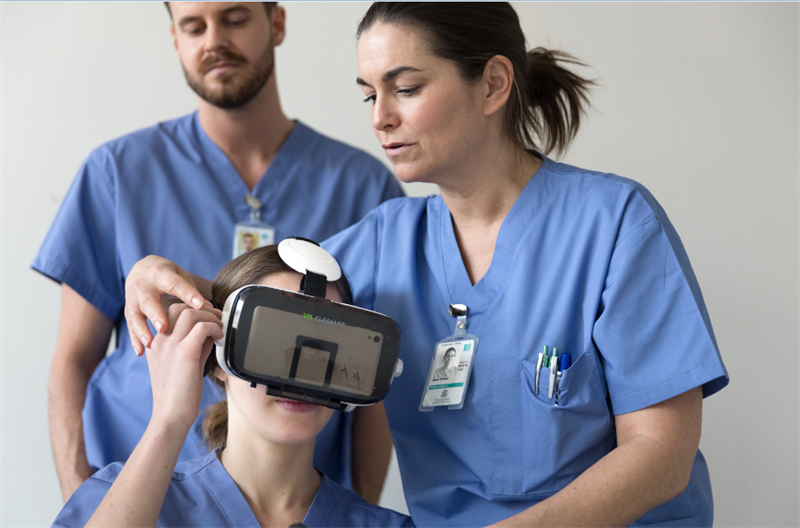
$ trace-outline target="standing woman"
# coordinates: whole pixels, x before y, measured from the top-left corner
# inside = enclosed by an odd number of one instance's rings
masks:
[[[566,54],[537,48],[527,53],[517,14],[508,3],[375,3],[358,28],[358,82],[372,108],[372,126],[401,180],[437,183],[442,195],[389,201],[325,244],[351,273],[355,304],[390,315],[403,330],[404,373],[385,402],[410,512],[418,526],[539,525],[594,526],[648,525],[709,526],[714,519],[709,473],[699,447],[703,399],[728,384],[700,290],[680,240],[664,212],[649,192],[633,180],[559,164],[545,154],[564,151],[577,132],[591,83],[562,66],[576,61]],[[135,281],[128,281],[128,315],[139,336],[148,333],[142,314],[164,321],[153,297],[166,290],[188,300],[198,293],[174,274],[183,271],[152,257],[137,265]],[[460,332],[448,309],[451,304],[466,305],[466,329],[477,349],[459,356],[463,398],[447,401],[430,382],[431,360],[445,339]]]

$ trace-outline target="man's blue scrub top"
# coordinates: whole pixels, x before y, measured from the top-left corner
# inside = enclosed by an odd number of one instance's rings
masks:
[[[250,219],[251,208],[242,199],[249,191],[228,158],[204,132],[195,113],[111,141],[92,152],[80,168],[31,267],[71,287],[108,317],[119,322],[117,350],[102,361],[89,381],[83,415],[88,462],[96,468],[127,459],[146,428],[153,408],[146,358],[134,355],[123,315],[124,282],[133,264],[150,254],[166,257],[192,273],[212,280],[220,268],[231,259],[235,223]],[[276,241],[294,235],[320,241],[355,223],[379,203],[403,194],[396,180],[380,162],[365,153],[328,138],[298,122],[252,193],[263,203],[261,218],[276,229]],[[336,414],[318,438],[315,465],[337,482],[349,486],[350,415]],[[181,461],[207,453],[202,443],[201,414],[181,453]],[[219,399],[219,390],[207,380],[201,409]]]
[[[202,457],[177,464],[156,525],[160,527],[233,527],[240,528],[260,526],[252,510],[236,484],[221,464],[216,450]],[[353,492],[343,488],[324,475],[322,482],[302,523],[308,527],[370,527],[383,528],[412,526],[410,518],[399,513],[369,504]],[[54,527],[69,527],[84,526],[100,504],[123,467],[122,463],[114,463],[102,469],[80,486],[65,505],[54,522]]]
[[[365,219],[323,244],[338,258],[351,279],[357,305],[384,313],[396,320],[401,328],[401,357],[405,367],[385,401],[411,516],[417,526],[485,526],[516,514],[559,491],[615,447],[614,416],[645,408],[701,385],[707,397],[729,383],[701,293],[680,240],[659,204],[641,184],[612,175],[590,172],[544,159],[544,164],[525,187],[501,226],[489,272],[473,287],[460,256],[449,212],[440,196],[391,200],[370,213]],[[454,333],[456,319],[447,315],[450,302],[468,305],[468,332],[481,338],[463,410],[418,411],[435,343]],[[650,511],[634,524],[710,525],[714,515],[707,465],[698,451],[688,490],[676,498]],[[561,378],[559,407],[548,395],[549,368],[542,369],[538,396],[533,391],[535,364],[544,344],[572,355],[573,363]]]

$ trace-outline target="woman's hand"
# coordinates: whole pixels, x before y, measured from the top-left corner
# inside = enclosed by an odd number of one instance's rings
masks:
[[[148,317],[159,332],[166,331],[170,326],[161,303],[161,296],[165,294],[174,295],[189,305],[199,309],[210,304],[203,297],[198,288],[198,282],[206,289],[210,298],[210,282],[191,275],[168,259],[156,256],[148,256],[136,263],[126,278],[126,295],[125,316],[127,320],[131,343],[137,355],[141,356],[146,347],[150,347],[153,337],[147,322]]]
[[[174,304],[168,308],[169,329],[157,335],[146,355],[149,367],[153,397],[153,412],[151,423],[167,425],[178,430],[189,429],[197,417],[203,391],[203,371],[206,360],[212,349],[215,340],[223,338],[222,324],[219,318],[219,311],[209,307],[198,310],[183,304]]]
[[[147,354],[153,394],[153,414],[145,432],[115,481],[87,524],[88,527],[128,526],[132,527],[155,526],[181,450],[189,430],[198,414],[203,388],[203,371],[206,359],[211,351],[214,340],[222,337],[222,325],[218,315],[219,311],[209,307],[198,310],[183,304],[173,304],[168,310],[169,331],[159,332]]]

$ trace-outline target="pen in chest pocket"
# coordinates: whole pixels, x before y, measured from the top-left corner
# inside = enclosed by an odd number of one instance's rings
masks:
[[[557,347],[552,347],[552,351],[548,354],[551,349],[548,345],[544,345],[543,350],[538,356],[535,369],[534,380],[534,394],[539,395],[539,382],[541,374],[541,369],[545,367],[549,368],[549,377],[548,398],[555,398],[555,405],[559,406],[559,389],[562,372],[570,367],[572,359],[570,353],[563,353],[559,356]]]
[[[560,363],[557,374],[555,380],[555,400],[554,402],[555,406],[559,406],[560,387],[560,383],[563,371],[568,369],[571,365],[571,355],[568,353],[563,353],[560,358]]]
[[[548,366],[550,370],[549,384],[548,391],[548,398],[553,398],[553,393],[556,380],[556,375],[558,368],[558,361],[557,348],[553,346],[552,354],[549,360]]]
[[[548,346],[544,344],[543,352],[539,353],[538,358],[536,363],[534,379],[534,394],[538,396],[539,390],[539,384],[540,372],[544,362],[544,358],[547,357],[548,350]]]

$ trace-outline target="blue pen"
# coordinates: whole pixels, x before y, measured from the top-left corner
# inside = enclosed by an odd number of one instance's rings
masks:
[[[571,359],[571,354],[567,353],[563,353],[560,358],[559,372],[560,371],[567,370],[571,365],[572,357]]]
[[[567,353],[563,353],[560,357],[558,368],[558,372],[556,377],[555,386],[555,405],[559,406],[560,385],[560,381],[562,376],[562,372],[568,369],[571,365],[571,354]]]

